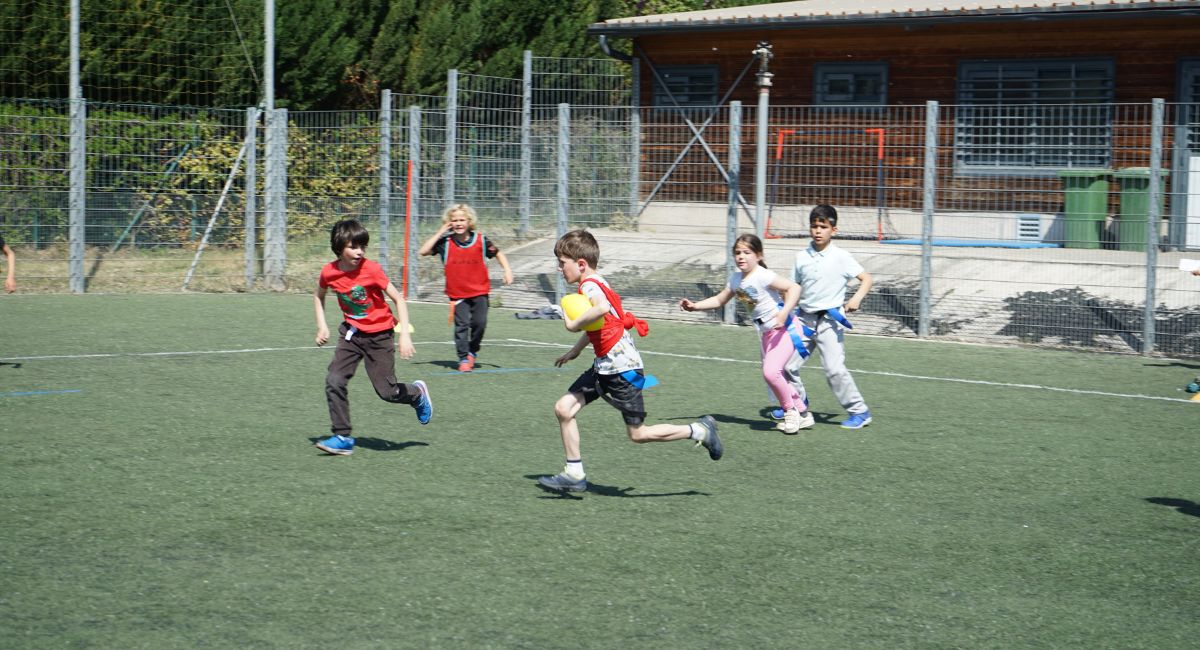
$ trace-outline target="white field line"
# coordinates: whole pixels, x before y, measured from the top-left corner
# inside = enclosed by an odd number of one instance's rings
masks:
[[[996,387],[1035,390],[1043,390],[1062,393],[1160,401],[1194,403],[1190,399],[1065,388],[1042,385],[905,374],[896,372],[853,369],[852,373],[884,376],[925,381],[935,381]],[[307,350],[332,350],[333,345],[322,348],[310,346],[249,348],[217,350],[113,353],[8,357],[0,358],[0,362],[151,357],[190,356],[228,354],[239,354]],[[642,354],[649,356],[658,356],[726,363],[753,364],[761,363],[756,359],[739,359],[711,356],[658,352],[642,350]],[[486,345],[501,347],[570,348],[565,344],[517,339],[507,339],[503,341],[486,341]],[[453,341],[413,343],[415,345],[453,345]]]
[[[333,350],[334,346],[330,345],[320,347],[313,345],[306,346],[249,348],[214,350],[146,352],[134,352],[32,356],[10,357],[0,357],[0,362],[55,360],[102,359],[109,358],[154,357],[210,355],[289,351],[304,350]],[[517,345],[487,341],[488,345],[503,347],[542,347],[555,344],[537,343],[532,343]],[[414,346],[433,345],[454,345],[453,341],[414,342]]]
[[[1136,394],[1117,393],[1101,391],[1063,388],[1043,385],[1002,382],[916,375],[884,371],[873,371],[852,369],[853,374],[866,374],[929,381],[934,381],[1008,388],[1043,390],[1063,393],[1175,402],[1193,402],[1189,399]],[[672,357],[698,360],[753,364],[759,364],[760,360],[735,359],[697,355],[690,355],[640,350],[643,355]],[[566,345],[513,339],[507,339],[510,341],[554,347],[571,347]]]

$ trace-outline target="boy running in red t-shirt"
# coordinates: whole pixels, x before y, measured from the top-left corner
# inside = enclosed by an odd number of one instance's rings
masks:
[[[405,301],[379,264],[365,258],[365,249],[369,241],[368,231],[356,219],[336,222],[331,230],[331,249],[339,257],[322,268],[314,298],[317,327],[316,344],[321,347],[328,341],[330,333],[325,318],[324,300],[328,289],[335,291],[344,320],[338,331],[338,341],[326,378],[326,394],[330,414],[332,436],[316,443],[317,448],[329,454],[348,455],[353,452],[354,440],[350,419],[347,386],[360,361],[364,361],[371,383],[380,398],[388,402],[412,404],[421,424],[427,424],[432,416],[432,404],[426,384],[419,380],[409,384],[397,383],[394,368],[395,350],[399,349],[401,358],[408,359],[414,352],[408,328],[409,320]],[[391,299],[399,316],[399,340],[394,342],[395,317],[385,302],[385,296]]]

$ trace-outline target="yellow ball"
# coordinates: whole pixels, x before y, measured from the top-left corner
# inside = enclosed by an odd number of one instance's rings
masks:
[[[575,293],[563,295],[560,304],[566,317],[573,320],[577,318],[591,308],[592,304],[588,298],[581,294]],[[586,331],[596,331],[602,328],[604,318],[599,318],[583,329]]]
[[[413,334],[415,331],[415,329],[411,322],[408,325],[408,330],[409,334]],[[397,323],[394,328],[395,331],[400,332],[400,325],[401,324]]]

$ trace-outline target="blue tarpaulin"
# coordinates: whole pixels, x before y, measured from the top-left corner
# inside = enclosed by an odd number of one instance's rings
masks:
[[[989,247],[1012,248],[1059,248],[1060,244],[1029,241],[1007,240],[958,239],[934,238],[931,245],[938,246],[963,247]],[[889,244],[919,245],[923,242],[919,239],[895,239],[893,240],[882,240],[882,243]]]

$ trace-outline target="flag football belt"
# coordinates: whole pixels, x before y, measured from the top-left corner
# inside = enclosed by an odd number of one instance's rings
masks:
[[[654,376],[645,373],[643,368],[643,373],[639,375],[638,370],[628,370],[618,375],[640,390],[648,389],[659,384],[659,380]],[[596,390],[598,395],[611,405],[615,407],[620,408],[618,404],[604,392],[599,382],[600,375],[596,372]]]
[[[848,329],[853,329],[852,325],[841,311],[840,308],[832,308],[810,313],[819,319],[823,317],[827,317]]]
[[[791,339],[796,350],[800,355],[802,359],[806,359],[810,354],[807,347],[807,341],[816,335],[814,331],[794,316],[800,313],[798,307],[795,313],[789,314],[784,326]],[[848,329],[854,328],[838,307],[811,313],[818,318],[827,317]],[[768,324],[758,320],[762,325]],[[779,303],[779,307],[784,306]]]
[[[629,370],[621,373],[621,377],[639,389],[647,389],[659,384],[659,380],[655,376],[645,373],[643,368],[643,373],[639,375],[636,370]]]
[[[807,347],[807,341],[816,334],[812,329],[803,324],[793,313],[789,313],[784,326],[793,344],[794,348],[802,359],[806,359],[811,355]],[[758,319],[759,324],[767,326],[771,319]],[[778,307],[782,308],[783,304],[778,302]]]
[[[794,345],[801,358],[805,359],[810,356],[805,343],[815,335],[815,331],[789,314],[786,326],[791,337]],[[854,328],[838,307],[811,313],[818,318],[826,317],[849,329]],[[801,313],[798,308],[796,314]]]

